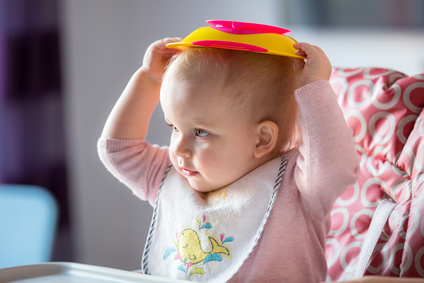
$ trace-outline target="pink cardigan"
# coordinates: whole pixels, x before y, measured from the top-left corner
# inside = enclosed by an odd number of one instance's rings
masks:
[[[299,121],[302,131],[302,143],[288,153],[288,164],[273,208],[260,241],[253,252],[231,281],[240,282],[319,282],[326,280],[327,268],[325,254],[325,238],[330,226],[330,213],[335,200],[350,185],[356,181],[359,171],[359,157],[354,147],[351,129],[347,127],[342,112],[337,103],[336,97],[328,81],[318,81],[298,89],[295,94],[299,107]],[[126,185],[140,198],[154,204],[159,186],[165,170],[170,164],[167,147],[159,147],[140,140],[99,139],[98,148],[100,158],[110,172]]]

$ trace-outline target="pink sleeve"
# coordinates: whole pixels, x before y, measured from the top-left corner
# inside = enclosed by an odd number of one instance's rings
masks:
[[[158,190],[165,171],[170,164],[167,147],[159,147],[148,143],[142,140],[99,139],[97,146],[100,159],[109,171],[119,180],[132,190],[135,195],[144,200],[148,200],[154,206]]]
[[[336,97],[328,81],[322,80],[302,87],[295,92],[299,108],[299,122],[302,133],[302,141],[299,147],[299,155],[295,172],[295,179],[303,200],[309,208],[311,215],[322,217],[329,213],[337,197],[345,191],[347,187],[355,182],[359,173],[359,156],[354,146],[352,130],[346,124],[343,113],[338,105]]]

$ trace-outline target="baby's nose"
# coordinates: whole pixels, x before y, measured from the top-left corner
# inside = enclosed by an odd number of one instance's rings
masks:
[[[174,148],[174,152],[176,156],[183,158],[189,158],[191,155],[191,150],[189,144],[189,143],[185,138],[181,137],[178,141],[176,141]]]

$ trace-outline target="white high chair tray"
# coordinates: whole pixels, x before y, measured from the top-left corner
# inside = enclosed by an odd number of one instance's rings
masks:
[[[62,262],[51,262],[32,265],[20,266],[0,269],[0,282],[31,283],[47,282],[64,283],[96,283],[119,282],[123,283],[132,282],[155,283],[187,282],[185,281],[177,280],[145,275],[134,272],[110,268],[83,264]]]

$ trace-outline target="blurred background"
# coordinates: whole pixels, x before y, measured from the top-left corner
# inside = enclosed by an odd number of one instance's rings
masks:
[[[291,36],[300,41],[307,41],[322,47],[336,67],[360,67],[371,66],[395,69],[411,75],[424,72],[424,0],[371,0],[367,1],[345,0],[216,0],[212,1],[192,0],[125,0],[0,0],[0,183],[34,184],[47,188],[54,196],[59,204],[60,214],[52,261],[71,261],[131,270],[140,268],[141,257],[153,208],[131,195],[132,193],[107,172],[97,157],[96,144],[107,116],[133,72],[140,66],[145,50],[152,41],[168,36],[184,36],[204,24],[207,19],[237,20],[281,26],[293,30]],[[163,121],[161,110],[157,108],[154,114],[148,137],[149,142],[164,145],[168,144],[168,128]]]

